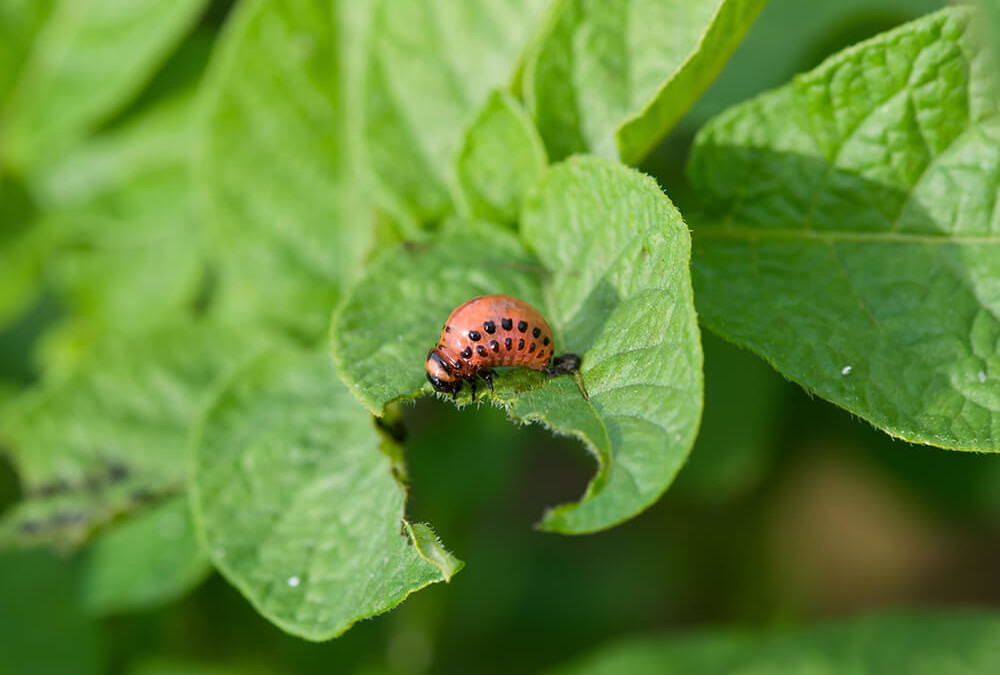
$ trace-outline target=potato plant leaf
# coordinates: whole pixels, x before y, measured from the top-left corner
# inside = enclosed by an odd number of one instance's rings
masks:
[[[522,197],[536,181],[547,164],[545,150],[531,119],[512,96],[504,92],[496,92],[489,99],[467,133],[458,158],[456,175],[461,190],[455,199],[458,210],[466,216],[501,223],[516,223]]]
[[[1000,451],[1000,360],[995,347],[1000,327],[1000,227],[995,206],[1000,185],[1000,117],[992,88],[993,65],[973,38],[970,11],[953,7],[915,21],[841,52],[789,85],[725,112],[700,133],[690,165],[690,177],[708,212],[695,230],[694,274],[701,320],[724,337],[757,351],[786,376],[898,438],[947,448]]]
[[[573,153],[586,151],[631,163],[639,162],[680,118],[714,79],[753,21],[766,0],[564,0],[528,65],[524,79],[525,97],[553,159],[561,159]]]
[[[43,383],[5,406],[0,424],[0,438],[18,472],[25,497],[0,519],[0,545],[46,543],[65,548],[79,545],[98,528],[116,516],[148,506],[150,502],[183,490],[185,475],[184,451],[191,423],[217,381],[248,356],[257,343],[237,331],[176,320],[146,334],[106,342],[70,375]]]
[[[21,66],[16,82],[12,85],[0,135],[0,151],[10,164],[29,169],[47,160],[104,121],[138,91],[191,25],[206,4],[205,0],[58,0],[44,16],[44,22],[38,27],[37,18],[48,3],[42,2],[32,15],[21,13],[20,34],[23,38],[37,30],[27,55],[13,61]]]
[[[81,578],[80,603],[90,614],[103,615],[130,611],[147,610],[177,599],[205,579],[211,570],[211,566],[195,535],[185,495],[178,495],[115,525],[95,538],[86,550]]]
[[[199,204],[212,234],[210,244],[219,272],[218,312],[226,317],[270,323],[312,340],[323,334],[343,282],[355,276],[372,242],[370,213],[365,204],[357,162],[356,97],[345,94],[351,80],[351,56],[356,40],[347,16],[358,3],[299,0],[277,3],[260,0],[245,0],[237,6],[211,62],[199,106],[199,152],[195,164],[196,184],[201,187]]]
[[[405,490],[393,477],[390,458],[378,448],[381,442],[370,415],[339,380],[326,354],[275,352],[252,361],[232,378],[207,410],[191,447],[191,503],[197,527],[212,561],[264,616],[285,630],[313,641],[336,637],[358,620],[392,609],[413,591],[450,577],[461,567],[426,526],[411,525],[404,520]]]
[[[610,527],[643,511],[668,487],[694,440],[701,409],[701,352],[688,274],[689,235],[679,215],[652,180],[605,160],[578,158],[551,169],[525,202],[521,219],[524,239],[539,256],[530,256],[516,239],[497,227],[455,222],[431,244],[404,246],[381,257],[348,296],[333,320],[332,345],[342,378],[372,411],[380,415],[386,403],[430,391],[422,366],[452,308],[475,295],[502,293],[522,298],[542,310],[554,329],[557,354],[568,351],[583,356],[582,378],[591,398],[585,399],[571,376],[547,379],[540,372],[518,369],[502,373],[491,396],[480,382],[481,395],[504,407],[514,419],[540,422],[554,431],[579,437],[598,459],[598,471],[581,503],[559,506],[547,515],[543,528],[577,534]],[[470,401],[467,386],[458,400]]]
[[[371,17],[370,36],[366,59],[365,132],[372,163],[387,187],[400,196],[414,214],[425,219],[438,219],[448,211],[455,156],[460,150],[465,132],[493,90],[509,87],[516,77],[524,51],[551,0],[489,0],[443,3],[432,0],[412,0],[402,3],[389,0],[376,0]]]
[[[45,264],[46,277],[76,321],[85,321],[119,336],[143,331],[192,306],[203,276],[200,234],[193,212],[189,174],[191,97],[183,96],[165,102],[60,157],[36,176],[35,189],[44,210],[40,226],[47,229],[53,250]]]
[[[703,634],[680,638],[636,639],[606,647],[570,666],[558,669],[552,675],[610,675],[621,673],[636,675],[670,675],[695,672],[707,675],[739,673],[797,675],[848,673],[855,675],[877,675],[890,672],[935,675],[961,675],[990,673],[1000,669],[1000,652],[996,646],[1000,638],[1000,615],[979,611],[953,612],[933,614],[897,614],[875,615],[854,620],[793,630],[755,634],[746,632]]]

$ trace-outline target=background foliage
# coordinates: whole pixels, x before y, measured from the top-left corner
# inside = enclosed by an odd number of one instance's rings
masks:
[[[996,657],[1000,518],[996,371],[1000,149],[994,59],[969,12],[929,0],[754,1],[489,0],[477,2],[11,0],[0,6],[0,591],[0,673],[555,672],[842,672],[994,672]],[[488,405],[431,398],[419,364],[452,306],[482,292],[510,292],[544,309],[561,349],[582,354],[586,400],[572,379],[504,372]]]

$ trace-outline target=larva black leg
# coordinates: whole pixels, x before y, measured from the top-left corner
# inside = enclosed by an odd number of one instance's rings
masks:
[[[548,377],[555,377],[564,374],[574,373],[578,371],[581,361],[580,357],[574,354],[568,353],[557,357],[553,360],[552,365],[545,372]]]
[[[489,387],[491,394],[494,390],[493,381],[493,376],[494,374],[491,370],[485,369],[480,371],[479,375],[485,380]]]
[[[470,380],[471,394],[471,398],[474,403],[476,399],[476,381],[474,378]]]

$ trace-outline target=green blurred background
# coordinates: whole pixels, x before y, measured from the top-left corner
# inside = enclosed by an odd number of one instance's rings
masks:
[[[34,551],[0,553],[0,673],[485,673],[534,672],[561,664],[615,638],[707,628],[786,626],[884,608],[1000,605],[1000,582],[991,573],[1000,567],[1000,457],[914,447],[891,439],[824,401],[813,399],[752,355],[705,334],[706,406],[701,436],[677,483],[655,507],[629,523],[602,534],[571,538],[533,531],[545,507],[578,497],[595,466],[576,443],[508,423],[501,412],[485,407],[460,412],[438,400],[423,400],[403,410],[411,486],[409,518],[429,522],[467,566],[452,582],[426,588],[386,615],[359,624],[338,640],[316,645],[285,635],[254,612],[236,591],[215,574],[178,603],[96,620],[80,609],[78,580],[88,552],[67,559]],[[713,87],[641,168],[657,177],[682,211],[690,203],[683,172],[693,135],[709,116],[818,64],[828,54],[943,5],[933,0],[772,0]],[[189,87],[201,74],[230,6],[217,2],[149,87],[115,125],[172,87]],[[0,337],[0,382],[30,384],[37,344],[60,311],[44,298]],[[17,480],[9,466],[0,460],[0,510],[18,499]]]

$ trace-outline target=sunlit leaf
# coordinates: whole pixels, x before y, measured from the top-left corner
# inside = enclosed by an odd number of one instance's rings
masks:
[[[392,475],[390,459],[379,450],[380,438],[367,411],[340,382],[327,356],[273,353],[252,362],[231,380],[207,411],[192,448],[192,503],[196,522],[214,564],[267,618],[289,632],[313,640],[329,639],[347,630],[356,621],[391,609],[411,593],[433,582],[449,579],[462,566],[441,545],[428,527],[403,521],[405,492]]]
[[[972,37],[968,10],[950,8],[899,28],[839,54],[787,86],[720,115],[699,137],[689,172],[709,214],[695,228],[694,272],[701,320],[726,338],[756,350],[786,376],[901,439],[958,449],[1000,450],[1000,360],[994,347],[1000,331],[1000,227],[994,207],[1000,185],[1000,119],[990,80],[993,68]]]
[[[373,412],[380,415],[385,403],[429,390],[422,365],[452,308],[475,295],[498,293],[516,296],[542,309],[554,331],[556,353],[572,352],[582,356],[582,378],[591,398],[585,399],[572,376],[548,380],[540,373],[519,368],[498,378],[492,400],[506,408],[515,419],[540,422],[555,431],[579,437],[598,459],[599,469],[582,502],[558,507],[548,514],[543,527],[562,532],[586,532],[610,527],[644,510],[668,487],[694,441],[701,409],[701,348],[693,310],[688,266],[689,238],[682,219],[653,181],[623,167],[601,160],[579,158],[553,168],[525,203],[520,221],[525,238],[538,257],[531,257],[512,236],[495,227],[455,222],[432,244],[403,247],[382,257],[354,289],[334,318],[332,348],[342,377]],[[468,389],[459,400],[468,401]]]

